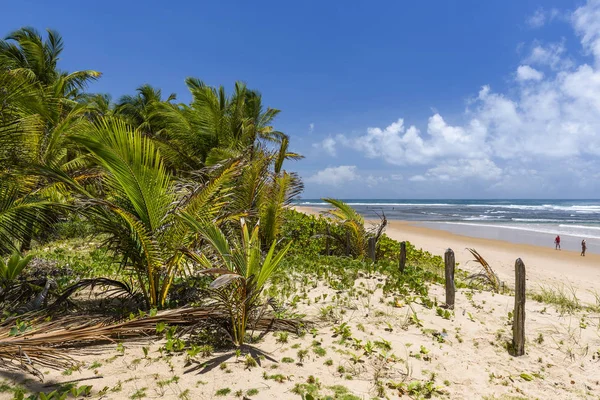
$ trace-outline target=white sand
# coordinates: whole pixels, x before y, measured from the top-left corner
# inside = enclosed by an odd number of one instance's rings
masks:
[[[116,345],[95,349],[97,353],[79,358],[85,363],[81,370],[66,376],[59,371],[48,371],[47,382],[52,383],[80,380],[79,384],[92,384],[94,396],[106,386],[102,399],[122,399],[145,393],[141,398],[190,399],[234,398],[237,391],[259,390],[251,399],[301,399],[291,391],[295,385],[318,379],[321,395],[331,394],[333,385],[341,385],[362,400],[378,396],[377,380],[382,381],[386,397],[391,398],[417,398],[393,387],[393,383],[433,380],[433,384],[442,394],[433,395],[451,399],[512,398],[571,399],[600,398],[600,355],[599,314],[586,311],[562,316],[553,306],[528,300],[526,306],[526,356],[512,357],[504,347],[511,339],[511,326],[507,318],[514,305],[514,297],[461,289],[456,294],[456,309],[448,320],[436,315],[436,308],[426,309],[417,298],[413,302],[384,296],[380,288],[382,278],[364,278],[355,282],[356,292],[335,291],[322,281],[294,279],[298,295],[307,297],[299,301],[296,311],[307,314],[306,318],[316,322],[316,331],[299,338],[290,334],[287,343],[277,343],[277,334],[271,333],[255,346],[276,361],[262,360],[259,367],[246,368],[242,359],[229,358],[222,369],[218,367],[206,373],[189,372],[184,353],[171,356],[158,351],[165,341],[148,341],[138,344],[126,344],[123,356],[116,351]],[[561,281],[566,274],[579,295],[598,284],[597,257],[579,258],[578,254],[457,236],[393,221],[386,232],[397,240],[409,240],[418,246],[440,255],[448,246],[453,248],[461,267],[471,268],[465,247],[475,247],[491,263],[502,278],[511,281],[515,257],[521,257],[527,265],[529,287]],[[349,325],[352,337],[342,344],[332,330],[345,322]],[[376,349],[369,355],[365,353],[364,344],[389,342],[391,350]],[[441,304],[444,300],[444,289],[439,286],[431,286],[429,297]],[[315,340],[327,353],[320,357],[313,350]],[[306,359],[299,365],[298,350],[309,350]],[[192,366],[201,364],[213,358],[196,356]],[[228,396],[216,397],[216,391],[226,388],[232,389]],[[10,384],[22,381],[22,377],[4,375]],[[321,309],[331,305],[333,311],[323,320]],[[141,346],[150,346],[149,358],[145,358]],[[282,382],[264,378],[279,374]],[[281,362],[284,357],[294,359],[292,363]],[[13,397],[4,392],[0,399]]]

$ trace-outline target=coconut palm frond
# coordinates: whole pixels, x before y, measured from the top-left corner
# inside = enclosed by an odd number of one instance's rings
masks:
[[[298,196],[304,189],[303,183],[295,173],[289,173],[285,171],[272,177],[269,187],[265,190],[261,204],[260,216],[262,241],[265,248],[277,238],[284,221],[284,212],[287,206],[291,204],[292,200]]]
[[[64,289],[57,299],[53,302],[50,308],[54,308],[61,305],[77,292],[84,289],[88,289],[92,290],[96,287],[101,287],[104,289],[103,294],[109,297],[119,296],[130,297],[134,295],[135,293],[131,287],[127,283],[107,278],[100,277],[96,278],[83,279],[74,284]]]
[[[86,316],[85,323],[80,316],[70,316],[51,321],[47,321],[41,316],[33,320],[27,325],[15,330],[14,325],[0,324],[0,368],[31,373],[42,379],[41,369],[63,369],[77,365],[76,361],[65,351],[64,347],[110,341],[117,337],[121,340],[130,340],[155,335],[157,324],[162,323],[172,326],[193,326],[204,323],[211,319],[219,320],[229,318],[214,308],[199,307],[195,308],[180,308],[160,312],[155,315],[116,323],[103,317]],[[256,322],[254,327],[259,330],[274,329],[296,332],[303,322],[298,320],[282,319],[271,317],[261,317]]]
[[[45,211],[49,210],[55,204],[49,200],[40,199],[34,195],[23,194],[18,185],[13,185],[0,183],[0,254],[6,252],[16,250],[16,243],[24,238],[28,232],[28,227],[36,223],[49,223],[49,216]]]
[[[323,200],[333,206],[333,209],[326,212],[337,222],[345,228],[350,240],[350,253],[356,257],[360,258],[364,257],[367,252],[369,237],[379,237],[383,231],[384,225],[386,221],[382,220],[382,226],[374,229],[375,233],[369,233],[366,229],[363,217],[355,210],[343,201],[331,198],[324,198]],[[348,238],[338,235],[332,235],[332,237],[339,241],[341,245],[347,245]]]
[[[473,261],[477,262],[482,268],[481,272],[470,275],[467,279],[475,280],[479,280],[485,283],[490,285],[494,291],[498,291],[500,287],[500,281],[497,275],[493,270],[489,264],[476,250],[471,248],[467,248],[470,252],[475,258]]]

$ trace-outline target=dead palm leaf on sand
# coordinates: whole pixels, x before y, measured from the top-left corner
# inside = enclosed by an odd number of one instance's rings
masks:
[[[500,285],[500,281],[498,277],[489,264],[476,250],[471,248],[467,248],[470,252],[475,258],[475,260],[473,260],[481,265],[482,269],[478,272],[467,277],[472,281],[477,280],[483,283],[491,286],[493,291],[498,292]]]
[[[4,323],[0,325],[0,369],[12,371],[23,371],[34,375],[41,379],[44,378],[39,368],[62,369],[74,367],[78,363],[64,349],[69,347],[91,345],[101,342],[142,338],[156,334],[156,324],[163,323],[170,326],[196,326],[210,319],[228,318],[212,308],[199,307],[195,308],[182,308],[163,311],[152,316],[116,323],[105,318],[94,318],[86,315],[87,323],[82,323],[82,315],[64,317],[54,321],[46,321],[41,315],[29,321],[26,326],[22,323],[11,325]],[[256,321],[255,329],[260,330],[274,329],[278,330],[297,331],[301,321],[279,319],[272,317],[263,317]]]

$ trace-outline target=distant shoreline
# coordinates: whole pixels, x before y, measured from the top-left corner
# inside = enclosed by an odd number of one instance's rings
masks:
[[[441,200],[437,203],[412,203],[404,200],[390,200],[398,203],[366,203],[355,201],[347,204],[352,206],[366,219],[376,219],[384,213],[389,221],[403,221],[415,225],[475,238],[483,238],[508,242],[516,244],[525,244],[542,247],[553,247],[556,234],[562,237],[562,249],[580,253],[582,239],[586,239],[588,254],[600,254],[600,202],[585,204],[539,204],[545,201],[536,201],[536,204],[512,204],[512,200],[504,200],[505,204],[485,204],[493,200],[483,200],[470,204],[470,200],[455,200],[456,204],[446,204]],[[309,213],[327,210],[327,203],[316,205],[295,205]]]
[[[524,243],[515,243],[505,240],[477,237],[466,235],[426,226],[422,222],[389,220],[385,233],[392,238],[399,241],[405,240],[422,249],[441,256],[447,248],[452,248],[456,256],[456,260],[461,268],[474,272],[478,269],[477,265],[471,261],[473,258],[466,248],[475,248],[487,260],[503,281],[512,285],[514,281],[514,263],[517,258],[521,258],[526,265],[529,289],[536,290],[541,285],[571,285],[577,290],[577,294],[583,301],[595,303],[593,292],[600,289],[600,255],[591,253],[582,258],[577,251],[564,249],[560,251],[554,249],[552,241],[547,246],[535,245]],[[312,215],[316,215],[327,209],[312,207],[296,207],[297,211]],[[378,222],[369,219],[367,223]]]

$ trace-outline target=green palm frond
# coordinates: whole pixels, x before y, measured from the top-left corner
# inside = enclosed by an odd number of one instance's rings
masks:
[[[22,192],[17,185],[0,184],[0,254],[12,250],[16,249],[15,244],[23,239],[26,235],[28,231],[28,227],[35,223],[39,223],[46,224],[50,222],[46,211],[56,205],[53,202]]]
[[[87,135],[76,136],[72,139],[87,148],[96,158],[101,165],[109,172],[108,183],[120,200],[129,203],[135,210],[137,216],[149,230],[156,230],[164,223],[163,219],[175,199],[172,189],[172,180],[171,176],[164,166],[159,153],[151,140],[143,136],[139,131],[128,128],[124,122],[114,119],[106,119],[100,123]]]
[[[285,208],[289,206],[294,198],[296,198],[303,190],[303,184],[296,174],[285,172],[273,177],[261,201],[260,217],[262,226],[263,243],[266,244],[270,243],[278,237],[282,225],[284,221],[284,214]]]
[[[351,243],[351,251],[355,256],[360,258],[365,256],[369,235],[365,228],[363,217],[350,206],[343,201],[331,198],[325,198],[322,200],[334,207],[326,213],[330,214],[339,223],[346,228],[350,235]]]

